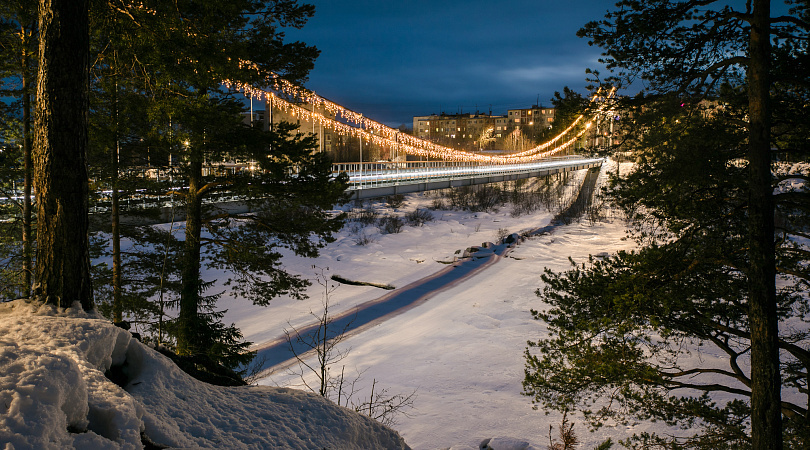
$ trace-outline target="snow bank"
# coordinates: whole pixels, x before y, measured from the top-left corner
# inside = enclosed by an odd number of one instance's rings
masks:
[[[60,313],[51,307],[20,300],[0,305],[0,441],[5,450],[74,448],[117,449],[143,448],[144,440],[161,446],[207,448],[274,448],[297,449],[322,448],[409,448],[396,432],[352,411],[335,405],[316,395],[290,389],[267,387],[218,387],[199,382],[182,372],[168,359],[132,338],[130,334],[95,315],[86,313],[76,306]],[[112,382],[104,373],[121,374],[123,388]]]

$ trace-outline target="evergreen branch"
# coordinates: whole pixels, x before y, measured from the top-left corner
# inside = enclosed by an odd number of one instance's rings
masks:
[[[787,254],[792,254],[804,259],[810,259],[810,251],[804,249],[798,248],[794,248],[791,247],[782,249],[783,252]],[[805,236],[801,237],[807,237],[805,233],[800,233]]]
[[[259,217],[254,214],[247,215],[239,216],[240,220],[241,219],[251,220],[254,224],[266,230],[270,233],[278,233],[280,230],[276,227],[273,226],[265,220],[261,220]]]
[[[777,229],[781,230],[788,234],[807,239],[810,239],[810,234],[795,230],[789,229],[787,229],[783,227],[777,227]]]
[[[802,180],[806,182],[810,182],[810,176],[802,174],[787,174],[789,175],[785,175],[777,177],[774,180],[777,184],[784,181],[798,179],[798,180]]]
[[[785,350],[802,362],[805,366],[810,367],[810,351],[779,338],[779,348]],[[750,340],[750,333],[727,326],[710,320],[710,323],[719,330],[741,338]]]
[[[683,370],[679,372],[669,372],[661,371],[659,374],[668,379],[673,378],[685,377],[686,376],[703,374],[712,373],[717,374],[724,375],[731,378],[739,380],[739,377],[734,373],[726,370],[720,369],[712,369],[694,368],[692,369]],[[747,387],[749,383],[745,383]]]
[[[199,195],[205,195],[216,190],[219,190],[230,186],[234,184],[233,180],[223,181],[211,182],[207,183],[198,190],[197,193]]]
[[[810,196],[808,193],[798,192],[783,192],[773,196],[775,202],[780,204],[787,205],[806,211],[810,212]]]
[[[216,214],[205,218],[201,220],[203,225],[210,230],[209,224],[213,223],[213,222],[222,220],[238,218],[243,218],[241,216],[226,212],[221,212],[223,213]]]
[[[732,377],[743,383],[746,386],[750,388],[751,380],[744,373],[737,362],[739,355],[748,351],[750,347],[742,352],[735,352],[727,343],[728,339],[724,342],[719,340],[716,336],[709,334],[708,337],[712,342],[724,351],[730,356],[729,360],[729,364],[732,368],[734,374]]]
[[[673,380],[667,380],[665,388],[669,390],[684,389],[692,389],[707,392],[724,392],[749,397],[751,395],[750,391],[731,387],[720,384],[699,384],[680,382]]]
[[[701,72],[693,78],[701,78],[701,83],[699,84],[704,84],[706,79],[714,72],[719,69],[726,69],[734,65],[738,65],[747,66],[750,62],[749,58],[741,56],[736,56],[719,61],[713,64]]]
[[[109,6],[111,10],[116,11],[126,16],[137,26],[142,28],[143,26],[131,13],[130,11],[125,8],[117,6],[112,2],[108,2],[108,6]]]
[[[810,30],[810,22],[805,21],[797,17],[793,16],[780,16],[778,17],[771,18],[770,22],[771,24],[782,23],[789,23],[800,27],[806,30]]]
[[[749,13],[744,13],[735,11],[732,11],[728,12],[727,17],[734,18],[747,23],[750,23],[752,19],[752,15]]]

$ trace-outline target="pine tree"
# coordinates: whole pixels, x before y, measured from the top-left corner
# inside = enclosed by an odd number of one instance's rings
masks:
[[[778,324],[802,319],[807,281],[807,248],[799,243],[807,233],[807,187],[773,196],[781,180],[806,180],[807,175],[793,172],[774,178],[772,145],[795,159],[805,158],[809,116],[794,114],[807,108],[808,80],[794,69],[807,66],[808,3],[793,2],[791,13],[771,19],[769,1],[753,1],[741,12],[718,2],[662,1],[645,2],[623,1],[602,21],[590,23],[579,33],[605,49],[605,64],[616,74],[607,81],[622,84],[636,77],[645,80],[645,92],[622,103],[629,137],[622,150],[632,150],[638,162],[634,172],[615,181],[612,195],[638,225],[639,250],[543,277],[548,284],[540,294],[553,308],[534,317],[548,321],[553,337],[535,342],[527,352],[526,393],[555,406],[584,405],[595,424],[609,417],[656,418],[703,431],[680,442],[698,448],[778,448],[795,446],[808,437],[808,412],[805,404],[780,399],[781,389],[796,389],[806,396],[808,367],[807,332],[778,332]],[[723,369],[695,365],[683,358],[682,342],[714,347],[726,356],[729,366]],[[614,395],[619,407],[593,411],[593,395]],[[640,436],[638,446],[671,445],[664,436]],[[726,404],[715,403],[709,393],[731,393],[739,398]],[[743,361],[750,355],[751,371],[745,371]],[[693,397],[685,389],[705,393]],[[774,217],[781,226],[775,235]]]
[[[89,59],[88,2],[80,0],[40,0],[39,11],[39,68],[37,80],[36,125],[34,153],[34,186],[37,193],[37,237],[36,260],[33,295],[38,300],[64,308],[78,301],[86,311],[93,308],[93,302],[90,272],[88,233],[87,120],[89,86]]]
[[[5,184],[12,184],[4,189],[7,198],[17,198],[8,213],[20,219],[10,223],[4,222],[4,250],[10,250],[3,256],[11,268],[4,273],[11,275],[5,286],[19,286],[18,296],[29,297],[33,273],[33,234],[32,191],[33,179],[31,122],[34,91],[36,80],[37,15],[36,4],[26,1],[11,1],[0,6],[0,78],[0,95],[16,99],[8,105],[3,104],[5,156],[7,163],[3,166],[6,171],[2,179]],[[22,197],[17,196],[15,180],[23,179]],[[21,153],[18,161],[11,162],[17,156],[12,156],[18,149]]]
[[[131,254],[123,253],[110,274],[110,314],[157,314],[159,329],[170,333],[169,340],[182,355],[201,355],[233,367],[251,358],[237,328],[219,323],[223,313],[215,307],[223,287],[200,277],[204,265],[219,267],[234,274],[224,288],[262,305],[282,293],[300,297],[307,282],[282,270],[278,248],[286,247],[301,255],[313,256],[340,226],[340,217],[331,217],[326,211],[343,196],[344,181],[331,179],[331,166],[323,154],[314,154],[315,138],[297,134],[294,127],[284,124],[269,132],[243,123],[244,102],[221,83],[226,79],[261,86],[277,74],[297,83],[303,81],[318,51],[299,42],[285,43],[281,27],[302,27],[314,8],[292,2],[247,1],[179,3],[171,7],[163,2],[147,2],[141,7],[97,12],[97,45],[99,52],[95,132],[99,160],[114,162],[96,167],[101,181],[123,197],[129,193],[120,174],[127,164],[143,165],[144,147],[150,149],[150,165],[170,170],[174,184],[164,179],[157,188],[180,203],[178,214],[185,220],[182,239],[141,228],[118,227],[132,239],[157,239],[155,246],[172,253],[172,258],[155,258],[148,245]],[[145,289],[144,279],[159,279],[178,293],[179,299],[166,290],[159,290],[168,296],[159,308],[145,308],[135,299],[139,290],[127,286],[128,281]],[[253,213],[235,216],[207,201],[224,195],[241,199]],[[223,161],[251,164],[255,170],[227,173],[220,166]],[[163,322],[165,308],[177,307],[177,318]],[[152,265],[156,259],[182,263],[174,267]],[[142,177],[137,188],[155,194]],[[139,116],[139,96],[147,99]],[[216,285],[219,291],[208,293]]]

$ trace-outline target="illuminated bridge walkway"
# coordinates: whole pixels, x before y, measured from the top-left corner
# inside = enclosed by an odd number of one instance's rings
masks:
[[[615,88],[603,94],[601,90],[592,97],[587,110],[569,122],[559,126],[564,129],[544,143],[514,153],[500,154],[467,151],[446,146],[402,132],[342,106],[303,88],[296,86],[278,77],[268,80],[269,91],[246,85],[226,83],[229,87],[242,91],[247,97],[264,99],[269,112],[270,123],[274,123],[272,111],[280,111],[297,119],[303,130],[312,130],[312,135],[321,136],[325,128],[337,135],[357,138],[360,143],[360,163],[333,164],[333,173],[347,173],[350,178],[350,189],[355,199],[359,199],[397,194],[542,176],[562,172],[589,168],[602,164],[602,159],[560,156],[574,149],[589,134],[605,135],[606,123],[611,131],[615,115],[608,100],[614,97]],[[362,158],[364,143],[373,145],[384,154],[399,157],[404,154],[426,161],[365,162]]]
[[[545,176],[559,173],[596,167],[602,164],[602,159],[577,156],[566,156],[531,162],[510,164],[485,164],[473,162],[416,161],[402,162],[350,163],[333,164],[334,174],[344,172],[349,175],[349,189],[353,199],[361,199],[462,186],[482,184],[519,179]]]

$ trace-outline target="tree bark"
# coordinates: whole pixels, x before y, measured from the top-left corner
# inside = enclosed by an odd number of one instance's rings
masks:
[[[32,29],[27,29],[21,25],[22,45],[21,66],[23,106],[23,141],[24,163],[23,228],[22,232],[23,250],[24,289],[22,293],[25,298],[30,297],[34,269],[33,264],[32,225],[32,149],[31,120],[31,98],[32,94],[31,83],[31,74],[29,70],[29,55],[30,37],[27,33],[32,33]]]
[[[751,398],[752,446],[753,450],[782,448],[781,406],[781,385],[778,343],[778,320],[776,307],[775,278],[774,207],[771,169],[769,101],[770,89],[769,69],[770,53],[770,0],[754,0],[750,39],[750,63],[748,69],[749,107],[749,147],[748,151],[749,179],[748,227],[749,231],[749,321],[751,332]]]
[[[113,117],[115,129],[113,147],[111,157],[111,175],[112,179],[111,188],[111,224],[112,254],[113,322],[123,322],[122,281],[121,244],[120,227],[119,188],[119,154],[120,144],[119,133],[118,98],[118,87],[116,82],[113,94]]]
[[[192,156],[189,166],[189,184],[187,196],[184,253],[184,262],[182,270],[182,282],[179,317],[179,331],[177,341],[177,352],[181,355],[189,355],[197,353],[199,350],[195,342],[199,319],[199,301],[201,292],[200,277],[200,266],[201,246],[200,241],[202,221],[202,213],[201,198],[199,194],[202,183],[202,161],[198,158]]]
[[[85,310],[93,309],[93,301],[90,274],[88,231],[88,175],[87,168],[89,72],[89,55],[88,0],[39,0],[40,41],[37,92],[34,167],[37,198],[37,241],[34,298],[64,309],[77,300]]]

